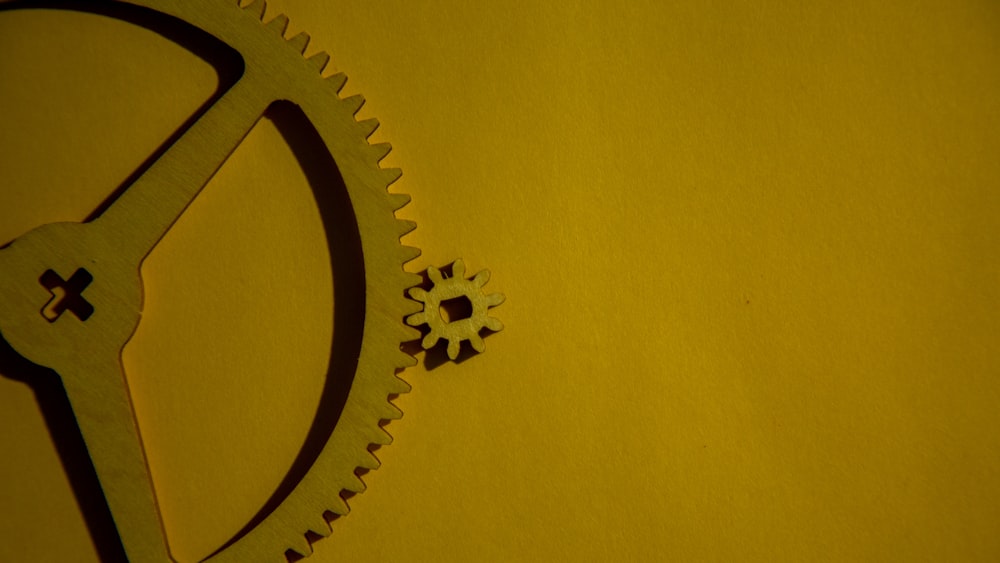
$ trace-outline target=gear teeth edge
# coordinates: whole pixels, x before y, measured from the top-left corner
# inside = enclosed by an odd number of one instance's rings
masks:
[[[380,162],[391,152],[392,148],[391,144],[386,142],[381,142],[368,145],[374,149],[374,152],[376,162]]]
[[[402,250],[403,262],[404,264],[420,256],[421,254],[421,250],[415,247],[403,245],[401,246]]]
[[[311,38],[308,33],[301,32],[287,41],[288,44],[301,54],[304,54],[309,44]]]
[[[390,402],[386,401],[385,405],[381,405],[385,411],[379,414],[380,418],[387,420],[398,420],[403,417],[403,413],[400,409]]]
[[[316,511],[317,516],[308,518],[313,522],[306,524],[308,532],[304,535],[308,541],[309,540],[308,535],[310,532],[323,538],[327,537],[331,534],[332,529],[329,523],[323,515],[321,511]],[[314,542],[310,541],[310,546]]]
[[[386,178],[386,185],[389,186],[395,183],[402,175],[402,170],[398,168],[392,167],[387,168],[380,168],[380,169]]]
[[[313,541],[308,537],[310,533],[323,537],[328,537],[332,530],[330,524],[327,520],[324,515],[327,510],[323,503],[319,503],[314,506],[309,515],[304,523],[305,529],[308,531],[303,534],[312,545]]]
[[[377,130],[380,125],[379,121],[374,118],[371,118],[363,120],[357,122],[361,127],[363,136],[367,139]]]
[[[422,333],[414,327],[407,325],[401,325],[400,330],[400,337],[402,342],[407,342],[419,339]],[[423,304],[412,299],[407,299],[404,317],[408,317],[423,311]],[[406,367],[412,367],[416,363],[412,363]]]
[[[286,555],[288,551],[293,551],[299,555],[305,557],[312,555],[313,551],[311,544],[304,534],[289,535],[290,539],[286,546]]]
[[[349,479],[347,486],[344,487],[345,490],[358,494],[363,493],[367,488],[367,486],[361,478],[355,472]]]
[[[249,13],[256,16],[258,20],[262,20],[265,13],[266,7],[266,0],[254,0],[242,8]]]
[[[330,55],[323,50],[307,58],[304,57],[306,51],[311,41],[311,36],[305,32],[301,32],[291,38],[286,40],[288,44],[305,58],[306,62],[321,74],[325,71],[331,59]],[[264,24],[264,27],[284,38],[289,25],[289,17],[284,14],[279,14]],[[241,9],[256,17],[262,24],[266,13],[266,0],[253,0]],[[342,81],[339,86],[334,86],[339,93],[347,76],[340,75]]]
[[[357,467],[369,470],[377,470],[381,465],[381,463],[370,451],[366,450],[357,461]]]
[[[378,446],[384,446],[391,445],[394,439],[385,429],[379,426],[377,430],[377,434],[372,440],[371,444]]]
[[[418,285],[423,281],[421,276],[417,274],[409,272],[403,271],[401,279],[401,286],[405,292],[411,288]]]
[[[288,44],[303,56],[309,65],[316,69],[319,74],[323,73],[329,64],[331,57],[326,51],[321,51],[307,58],[304,57],[306,51],[311,41],[311,36],[305,32],[301,32],[291,38],[286,40]],[[283,38],[289,26],[289,17],[284,14],[279,14],[264,24],[265,28],[273,31]],[[266,0],[253,0],[241,8],[262,22],[266,14]],[[339,86],[335,86],[338,93],[343,84],[342,82]],[[342,77],[345,82],[346,77]]]
[[[399,351],[399,360],[396,364],[401,365],[400,369],[404,369],[416,365],[416,359],[411,355],[401,350]],[[409,391],[410,384],[397,376],[397,378],[401,383],[401,385],[407,388],[404,390],[398,390],[398,386],[394,385],[392,388],[388,389],[388,393],[398,395]],[[403,330],[410,328],[403,325]]]
[[[319,74],[322,74],[326,68],[330,60],[330,55],[324,51],[321,51],[306,59],[306,60],[311,66],[317,70]]]
[[[287,30],[289,23],[289,18],[284,14],[279,14],[265,24],[266,28],[273,31],[283,38]]]
[[[363,95],[359,94],[357,94],[341,99],[346,104],[347,104],[352,114],[356,115],[364,105],[365,99]],[[346,75],[344,78],[344,82],[346,82]],[[338,88],[339,93],[340,88]]]
[[[343,516],[350,512],[350,506],[344,497],[344,493],[361,493],[368,487],[358,475],[358,471],[377,469],[382,462],[367,448],[364,457],[356,461],[357,468],[336,498],[330,499],[333,505],[327,512]],[[295,539],[288,549],[306,558],[313,553],[309,532],[325,538],[331,533],[331,525],[323,515],[305,526],[308,530],[305,534],[293,533],[288,536]],[[410,392],[410,384],[397,375],[386,387],[386,400],[377,414],[383,422],[400,419],[403,412],[389,400],[390,396]],[[263,25],[284,38],[289,23],[288,16],[280,14]],[[391,444],[395,439],[379,424],[369,442],[369,447]],[[325,52],[319,52],[305,60],[322,75],[330,62],[330,56]],[[266,11],[266,0],[254,0],[243,8],[263,22]],[[309,34],[301,33],[286,41],[303,55],[310,41]],[[360,94],[342,98],[354,116],[363,106],[366,100]],[[365,140],[380,126],[376,119],[355,120],[363,130]],[[339,95],[348,78],[342,73],[336,73],[326,78]],[[411,201],[408,194],[389,194],[393,210],[399,210]],[[403,172],[397,168],[378,168],[384,173],[386,187],[396,182]],[[402,265],[421,255],[419,248],[401,245]],[[416,365],[417,361],[413,356],[401,350],[396,363],[400,369]],[[392,150],[388,143],[376,143],[371,145],[379,162]],[[416,223],[398,218],[400,237],[414,230]],[[403,275],[406,279],[406,288],[419,283],[419,276],[404,271]],[[404,337],[419,338],[419,330],[403,325]],[[413,301],[414,306],[420,305]]]
[[[419,302],[410,295],[409,291],[415,287],[419,286],[424,283],[424,279],[421,275],[410,272],[404,270],[403,275],[400,279],[406,281],[401,281],[400,287],[405,299],[419,304],[422,309],[423,303]],[[404,265],[415,258],[405,258]],[[403,322],[401,326],[406,327],[411,326]],[[419,256],[419,249],[417,249],[417,256]]]
[[[344,491],[343,489],[332,499],[333,506],[328,508],[328,511],[339,516],[345,516],[350,512],[350,508],[343,496]]]
[[[369,443],[362,457],[355,460],[352,464],[356,466],[355,471],[345,484],[334,502],[335,506],[327,511],[334,514],[345,515],[350,512],[350,506],[343,496],[363,493],[368,487],[359,474],[380,468],[382,463],[372,451],[373,448],[392,444],[395,438],[384,428],[384,424],[402,418],[403,412],[389,398],[393,396],[410,392],[413,387],[396,373],[393,381],[387,384],[384,390],[386,394],[385,402],[378,404],[376,414],[381,422],[367,439]],[[401,349],[396,364],[400,370],[417,365],[417,359]],[[408,194],[388,194],[394,211],[400,209],[409,203],[411,199]],[[416,222],[403,219],[396,219],[398,232],[400,237],[416,229]],[[421,251],[415,247],[401,245],[403,264],[420,255]],[[420,282],[418,275],[402,271],[406,288]],[[401,170],[394,168],[383,169],[390,178],[387,182],[387,186],[401,177]],[[356,113],[364,103],[363,97],[356,95],[343,100],[356,106],[352,109]],[[401,332],[405,331],[404,338],[411,339],[419,337],[419,330],[404,325]],[[383,152],[381,159],[392,148],[386,143],[370,145],[377,150]],[[307,533],[302,535],[309,547],[308,553],[294,549],[297,554],[307,557],[313,552]],[[365,120],[358,123],[374,132],[377,122],[374,127],[369,124],[375,120]],[[320,535],[326,538],[333,526],[326,526]],[[316,532],[315,526],[309,526],[309,531]],[[414,306],[420,305],[412,301]]]
[[[347,76],[343,72],[338,72],[326,78],[329,84],[334,88],[335,92],[339,93],[342,89],[347,80]]]
[[[414,231],[418,225],[413,221],[405,219],[397,219],[397,232],[399,237],[405,236],[407,234]]]
[[[405,193],[390,193],[388,194],[390,205],[393,211],[399,211],[411,202],[411,197]],[[401,220],[403,219],[396,219],[400,221],[405,221],[413,225],[413,226],[403,233],[404,234],[412,231],[417,225],[411,221]]]
[[[398,376],[396,376],[394,381],[388,390],[391,394],[396,394],[396,395],[408,393],[412,391],[412,387],[409,383]],[[404,353],[405,355],[415,361],[412,356]],[[411,367],[416,364],[411,364],[406,367]]]

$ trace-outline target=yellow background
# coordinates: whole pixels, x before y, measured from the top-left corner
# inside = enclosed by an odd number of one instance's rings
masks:
[[[464,257],[471,272],[492,269],[491,289],[509,298],[495,313],[508,328],[486,340],[487,352],[462,363],[405,371],[414,390],[396,400],[406,417],[387,426],[396,442],[377,451],[383,463],[310,561],[997,560],[1000,556],[1000,283],[1000,9],[992,2],[754,3],[742,6],[710,2],[334,2],[274,0],[267,14],[288,13],[292,32],[307,30],[350,78],[345,93],[365,93],[363,116],[382,120],[375,138],[395,145],[385,164],[405,169],[397,188],[415,198],[399,215],[417,221],[419,229],[403,240],[424,250],[411,272]],[[321,227],[303,176],[274,127],[264,120],[144,265],[148,296],[145,320],[124,354],[130,382],[141,373],[136,402],[172,544],[181,556],[203,556],[246,521],[288,467],[314,410],[329,338],[328,303],[315,300],[334,283],[322,253]],[[0,12],[0,239],[6,241],[44,221],[82,219],[208,96],[215,86],[211,68],[143,30],[90,15]],[[94,551],[29,387],[0,377],[0,560],[87,561]]]

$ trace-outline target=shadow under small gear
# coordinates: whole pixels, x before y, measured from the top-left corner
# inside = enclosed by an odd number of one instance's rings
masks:
[[[470,279],[465,279],[465,266],[463,260],[459,259],[452,264],[452,278],[445,277],[439,269],[430,266],[427,273],[434,286],[428,290],[418,287],[410,288],[409,293],[410,297],[424,304],[424,311],[407,316],[406,323],[412,326],[427,325],[431,330],[423,339],[421,345],[423,349],[430,350],[441,338],[448,341],[447,354],[452,361],[458,357],[461,340],[468,340],[476,352],[484,352],[485,344],[479,333],[485,328],[495,332],[503,330],[503,324],[497,319],[488,315],[489,308],[497,306],[504,302],[505,296],[499,293],[485,294],[482,289],[490,278],[490,272],[484,269]],[[442,311],[442,303],[446,301],[465,297],[471,305],[471,313],[468,317],[452,320],[446,318]]]

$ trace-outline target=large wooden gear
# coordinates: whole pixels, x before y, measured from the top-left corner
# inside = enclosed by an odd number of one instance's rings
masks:
[[[400,350],[400,344],[420,336],[400,320],[420,309],[403,292],[420,281],[418,276],[404,272],[402,265],[419,254],[419,250],[401,245],[399,238],[414,228],[413,223],[396,219],[394,212],[410,201],[406,195],[389,193],[387,187],[399,177],[399,170],[381,169],[378,163],[389,150],[388,145],[370,145],[367,140],[378,123],[354,119],[364,100],[359,96],[341,98],[338,94],[346,79],[343,75],[321,76],[329,56],[302,57],[309,39],[304,33],[286,40],[287,17],[279,16],[263,24],[264,0],[240,8],[235,0],[121,0],[118,4],[130,4],[171,16],[207,32],[239,53],[246,70],[163,154],[99,216],[86,223],[60,223],[41,226],[0,249],[0,333],[15,350],[34,363],[53,369],[61,377],[129,559],[138,562],[171,560],[121,361],[121,351],[138,326],[143,298],[140,264],[274,101],[289,101],[298,106],[314,127],[339,168],[356,218],[364,267],[364,320],[357,365],[346,403],[335,428],[306,475],[268,515],[208,558],[212,561],[282,561],[288,549],[304,555],[312,553],[307,534],[328,535],[328,515],[348,513],[342,491],[360,492],[364,486],[355,471],[379,466],[369,447],[392,440],[378,423],[402,415],[386,398],[410,389],[395,373],[416,361]]]

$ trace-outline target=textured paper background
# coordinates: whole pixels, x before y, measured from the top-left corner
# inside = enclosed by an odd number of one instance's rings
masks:
[[[383,121],[377,137],[395,145],[387,164],[405,169],[399,188],[415,198],[401,214],[420,225],[405,241],[424,250],[412,271],[464,257],[470,269],[491,268],[490,288],[509,297],[496,312],[508,329],[487,339],[487,353],[461,364],[405,372],[415,390],[395,402],[407,415],[387,428],[397,441],[378,452],[384,467],[365,476],[369,488],[316,547],[315,561],[886,560],[996,560],[1000,555],[1000,266],[1000,9],[988,2],[754,4],[615,2],[332,2],[275,0],[269,13],[286,12],[350,78],[346,89],[370,100],[361,114]],[[250,516],[289,464],[312,413],[329,325],[315,299],[330,284],[304,179],[272,126],[261,124],[145,266],[150,310],[125,356],[131,380],[143,373],[137,401],[172,542],[180,556],[203,556]],[[0,23],[0,236],[5,241],[43,221],[82,218],[214,88],[211,70],[146,32],[90,16],[1,13]],[[0,377],[0,560],[87,560],[93,549],[29,388]],[[246,296],[265,297],[248,313]]]

